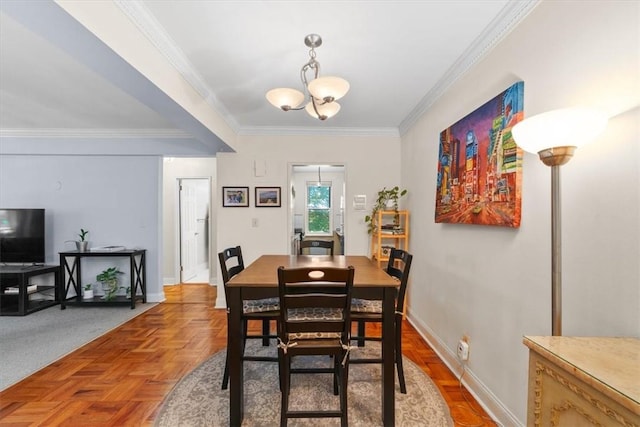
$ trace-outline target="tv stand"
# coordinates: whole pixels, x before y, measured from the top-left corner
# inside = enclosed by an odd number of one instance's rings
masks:
[[[4,265],[0,267],[0,316],[23,316],[59,303],[58,290],[60,267],[56,265],[38,265],[22,266]],[[30,285],[30,279],[34,277],[49,274],[53,274],[53,285]]]

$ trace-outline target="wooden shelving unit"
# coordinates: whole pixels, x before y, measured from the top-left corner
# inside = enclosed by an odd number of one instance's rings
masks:
[[[386,267],[389,257],[389,248],[393,247],[399,249],[408,250],[409,238],[409,211],[404,210],[392,211],[379,211],[374,219],[374,230],[372,234],[371,247],[371,258],[376,261],[379,267]]]

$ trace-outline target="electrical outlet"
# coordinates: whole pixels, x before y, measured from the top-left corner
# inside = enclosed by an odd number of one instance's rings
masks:
[[[458,344],[457,350],[457,354],[458,358],[462,361],[467,361],[469,358],[469,346],[468,342],[463,339],[461,339]]]

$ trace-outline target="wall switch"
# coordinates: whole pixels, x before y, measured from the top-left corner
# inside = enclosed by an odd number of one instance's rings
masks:
[[[251,223],[254,228],[258,227],[258,219],[256,218],[252,218],[252,219]]]

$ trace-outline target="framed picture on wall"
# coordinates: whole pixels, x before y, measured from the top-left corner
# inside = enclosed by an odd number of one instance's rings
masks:
[[[222,193],[223,207],[249,207],[249,187],[222,187]]]
[[[255,187],[255,207],[281,207],[281,187]]]

